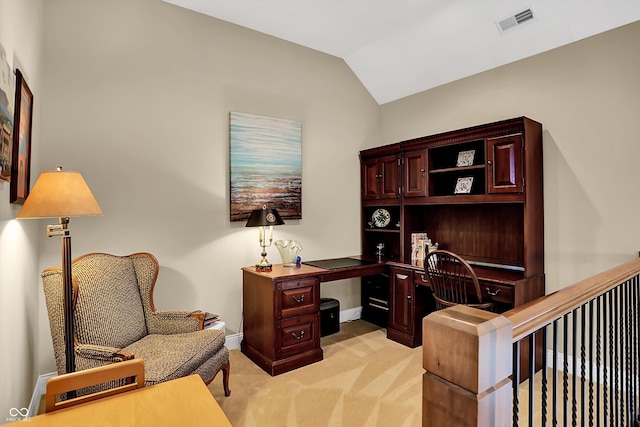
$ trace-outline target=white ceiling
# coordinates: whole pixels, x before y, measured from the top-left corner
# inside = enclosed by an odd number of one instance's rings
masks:
[[[382,104],[521,59],[636,21],[640,20],[640,0],[313,0],[163,0],[170,3],[342,58],[378,103]],[[535,18],[508,31],[501,32],[497,22],[528,8],[533,10]]]

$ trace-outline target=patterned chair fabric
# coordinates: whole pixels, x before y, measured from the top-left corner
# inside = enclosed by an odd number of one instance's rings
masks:
[[[81,370],[138,357],[144,359],[146,386],[197,373],[207,384],[212,381],[218,371],[223,370],[224,394],[228,396],[229,355],[223,331],[203,330],[204,312],[168,311],[156,311],[153,301],[153,291],[159,268],[156,258],[149,253],[139,253],[126,256],[118,256],[101,253],[93,253],[76,258],[72,263],[76,369]],[[44,270],[42,276],[58,374],[65,373],[64,321],[62,268],[57,267]]]

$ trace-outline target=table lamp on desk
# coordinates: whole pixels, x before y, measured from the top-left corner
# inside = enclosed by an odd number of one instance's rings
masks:
[[[267,208],[265,204],[261,209],[253,210],[245,227],[260,227],[259,236],[259,241],[262,248],[261,257],[260,261],[256,265],[256,270],[258,271],[267,272],[272,271],[272,264],[267,259],[266,247],[270,247],[273,240],[273,225],[283,225],[284,222],[275,208]],[[266,226],[269,226],[268,241],[268,245],[267,243]]]

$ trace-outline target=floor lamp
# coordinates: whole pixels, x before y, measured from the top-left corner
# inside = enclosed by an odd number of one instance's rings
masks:
[[[39,177],[24,203],[16,218],[59,218],[59,225],[47,225],[47,233],[48,237],[57,236],[62,236],[62,272],[64,291],[64,317],[66,373],[75,372],[74,330],[73,315],[71,257],[71,237],[68,229],[69,217],[97,215],[102,215],[102,211],[82,176],[79,172],[62,171],[62,167],[58,167],[56,171],[44,171]]]

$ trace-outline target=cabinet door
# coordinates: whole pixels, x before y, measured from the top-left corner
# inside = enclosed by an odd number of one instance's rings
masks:
[[[375,199],[379,198],[379,185],[381,179],[379,163],[379,159],[370,159],[362,162],[361,171],[362,169],[362,199]]]
[[[487,193],[519,193],[523,192],[522,136],[517,134],[487,140],[487,175],[488,179],[487,188]]]
[[[413,317],[414,309],[413,299],[414,297],[414,279],[412,270],[408,270],[391,268],[391,280],[390,323],[389,327],[412,336],[414,329]]]
[[[426,150],[420,150],[418,151],[403,153],[403,197],[421,197],[427,195],[426,188],[427,188],[426,173]]]
[[[399,197],[399,156],[395,155],[381,158],[380,161],[380,198],[390,199]]]

